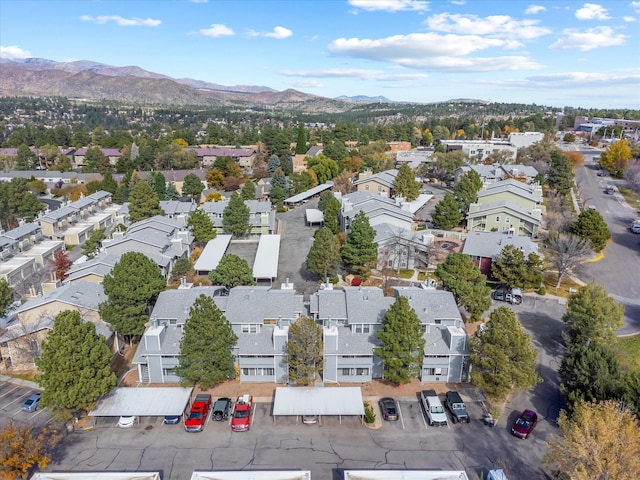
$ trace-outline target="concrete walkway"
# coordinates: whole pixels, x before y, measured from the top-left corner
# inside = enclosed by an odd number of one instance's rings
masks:
[[[0,375],[0,381],[16,385],[23,386],[39,390],[40,388],[39,384],[31,381],[16,378],[4,375]]]

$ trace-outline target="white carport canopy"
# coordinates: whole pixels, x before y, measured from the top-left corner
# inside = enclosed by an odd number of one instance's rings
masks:
[[[40,472],[34,474],[31,478],[31,480],[161,480],[160,472],[74,472],[67,472],[45,473]]]
[[[277,387],[276,391],[273,409],[273,416],[323,415],[322,416],[364,415],[364,406],[360,387]]]
[[[87,415],[97,417],[136,416],[177,416],[182,415],[190,399],[193,388],[173,387],[149,387],[129,388],[123,387],[114,389],[111,393],[99,400],[96,407]]]
[[[203,472],[194,471],[190,480],[311,480],[310,471],[235,471]]]
[[[450,471],[428,470],[346,470],[343,472],[344,480],[470,480],[465,471]]]

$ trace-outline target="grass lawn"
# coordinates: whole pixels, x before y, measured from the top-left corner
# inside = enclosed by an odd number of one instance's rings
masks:
[[[35,382],[37,383],[37,379],[38,375],[36,374],[10,374],[9,376],[13,378],[30,381]]]
[[[618,189],[629,205],[633,208],[640,213],[640,193],[623,186],[619,186]]]
[[[618,358],[622,365],[628,368],[632,371],[640,374],[640,334],[635,334],[637,335],[623,337],[619,337],[616,342],[615,347]]]
[[[552,295],[564,297],[568,297],[571,293],[575,293],[568,291],[571,289],[576,290],[580,288],[580,285],[576,283],[568,277],[563,277],[560,287],[556,290],[557,276],[557,272],[544,272],[544,284],[546,289],[546,293]]]

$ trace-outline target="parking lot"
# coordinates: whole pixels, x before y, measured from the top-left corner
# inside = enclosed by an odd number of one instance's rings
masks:
[[[29,386],[24,386],[0,380],[0,428],[5,426],[10,422],[23,425],[44,426],[50,419],[49,412],[45,409],[38,409],[34,412],[25,412],[21,410],[21,406],[26,399],[38,390],[34,389]]]

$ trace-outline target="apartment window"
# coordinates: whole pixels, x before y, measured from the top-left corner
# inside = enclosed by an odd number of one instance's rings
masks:
[[[175,375],[175,368],[163,368],[163,376]]]
[[[356,375],[359,376],[365,376],[369,375],[369,368],[356,368]]]
[[[496,221],[495,219],[496,223],[498,223],[500,222],[500,217],[498,216],[496,216]]]
[[[372,327],[368,324],[355,324],[353,330],[354,333],[370,333],[370,327]]]
[[[243,375],[250,376],[272,376],[276,373],[275,372],[274,368],[243,368],[242,371]]]
[[[264,325],[276,325],[277,321],[276,319],[266,319],[263,321]]]
[[[434,371],[435,375],[441,375],[442,373],[442,368],[434,368]]]
[[[169,325],[176,325],[177,323],[177,319],[170,319],[169,321]]]
[[[381,187],[379,184],[378,188],[378,192],[384,191],[383,190],[382,185]]]
[[[505,217],[504,223],[507,224],[511,223],[510,222],[510,217]]]
[[[369,184],[365,185],[365,190],[369,190],[369,185],[367,185]]]
[[[435,369],[433,368],[425,368],[424,370],[424,374],[430,376],[434,375],[435,373]]]
[[[241,325],[241,333],[253,334],[258,333],[259,333],[259,326],[256,324],[245,324]]]
[[[345,376],[349,376],[350,374],[350,370],[352,369],[346,368],[340,368],[339,370],[341,375]]]

